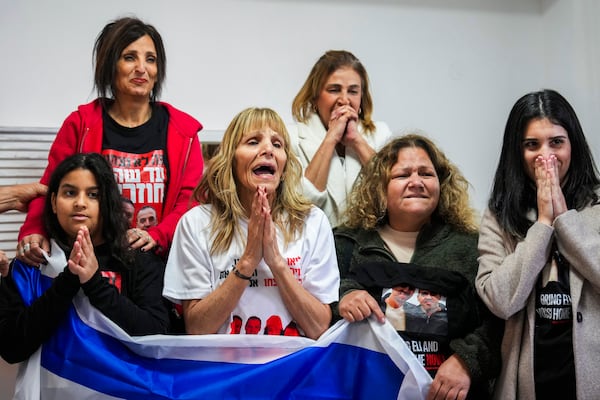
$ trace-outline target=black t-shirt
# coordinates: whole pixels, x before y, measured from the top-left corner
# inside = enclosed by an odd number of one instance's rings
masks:
[[[569,265],[555,248],[550,259],[557,276],[551,277],[544,287],[541,274],[536,285],[536,308],[534,343],[534,372],[536,392],[536,398],[541,399],[554,398],[563,400],[576,398],[575,372],[572,333],[573,324],[571,300],[569,285]]]
[[[381,262],[370,262],[358,265],[348,276],[362,284],[373,297],[379,300],[387,320],[391,323],[426,370],[434,377],[441,364],[453,353],[450,347],[450,341],[455,338],[460,338],[480,325],[479,310],[476,294],[466,278],[458,272],[431,266],[427,267],[409,263]]]
[[[144,206],[151,206],[155,209],[158,221],[161,221],[163,204],[166,194],[168,183],[168,162],[166,148],[169,115],[167,109],[157,104],[152,104],[152,117],[145,123],[137,127],[131,128],[122,126],[112,119],[106,110],[103,113],[103,134],[102,153],[113,167],[118,185],[123,196],[128,198],[135,204],[135,214]]]
[[[152,104],[152,112],[151,117],[148,121],[141,125],[133,128],[125,127],[117,123],[108,113],[105,108],[103,112],[103,149],[113,149],[119,151],[136,154],[143,154],[156,149],[166,149],[166,140],[167,128],[169,117],[167,110],[162,106],[156,104]]]

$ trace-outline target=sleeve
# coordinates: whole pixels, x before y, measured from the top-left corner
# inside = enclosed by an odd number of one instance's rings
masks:
[[[481,226],[478,246],[479,254],[479,267],[476,279],[476,289],[483,301],[494,314],[503,319],[507,319],[524,308],[534,288],[537,277],[546,264],[551,251],[553,228],[537,222],[532,225],[527,232],[525,239],[518,243],[511,254],[507,249],[506,236],[489,209],[487,209],[484,214]]]
[[[149,229],[149,233],[157,243],[159,247],[156,253],[164,257],[169,251],[177,224],[183,214],[187,211],[195,204],[191,202],[191,197],[194,190],[200,181],[203,173],[203,160],[200,143],[196,133],[190,140],[189,149],[182,164],[181,170],[173,171],[182,175],[180,184],[173,203],[166,205],[164,214],[160,223],[156,226]]]
[[[473,306],[476,307],[482,322],[474,331],[459,339],[451,340],[450,345],[451,350],[459,356],[467,366],[473,383],[481,383],[487,380],[491,380],[497,377],[501,368],[501,355],[500,351],[504,328],[504,324],[502,320],[492,314],[478,298]]]
[[[319,208],[323,208],[323,207],[327,200],[328,196],[327,190],[320,191],[303,175],[310,161],[309,159],[300,146],[300,139],[299,130],[304,129],[309,129],[306,125],[298,123],[288,127],[291,147],[301,164],[302,168],[301,188],[303,194],[308,200]]]
[[[52,336],[67,313],[72,303],[73,298],[80,288],[78,277],[65,268],[53,281],[51,286],[29,306],[26,306],[12,277],[12,270],[8,277],[4,278],[0,281],[0,356],[9,363],[17,363],[27,359],[45,342]]]
[[[181,300],[202,299],[213,291],[211,276],[212,260],[209,252],[210,240],[208,234],[209,214],[202,214],[201,206],[197,206],[184,215],[181,219],[176,229],[171,250],[167,262],[163,295],[172,302],[179,304]]]
[[[464,268],[469,281],[468,291],[473,301],[470,307],[473,307],[479,323],[477,327],[463,336],[450,340],[450,347],[453,352],[458,355],[466,365],[474,385],[486,387],[488,383],[497,377],[501,368],[501,355],[500,351],[504,328],[503,321],[491,313],[483,303],[477,294],[474,285],[474,276],[478,266],[477,260],[478,256],[477,242],[474,237],[472,241],[464,242],[462,252],[457,259],[462,259]]]
[[[311,211],[312,217],[307,221],[305,237],[311,244],[306,265],[306,272],[303,281],[303,287],[316,298],[324,304],[330,304],[339,300],[339,288],[340,280],[338,267],[335,252],[335,246],[331,227],[324,213],[320,210],[314,207]]]
[[[353,252],[355,243],[345,235],[338,234],[339,230],[334,230],[335,245],[340,275],[340,299],[348,293],[354,290],[366,290],[364,286],[359,283],[355,280],[349,278],[351,270]]]
[[[169,314],[168,306],[162,297],[162,292],[164,269],[164,264],[155,254],[137,252],[134,266],[129,271],[123,273],[126,277],[123,283],[127,288],[126,294],[119,293],[118,289],[101,276],[99,271],[87,282],[82,285],[82,289],[93,305],[130,335],[137,336],[155,334],[165,334],[169,328]]]
[[[68,116],[59,130],[49,151],[48,158],[48,164],[39,182],[47,186],[53,172],[59,163],[69,156],[76,153],[78,145],[78,134],[81,129],[81,119],[79,114],[76,110]],[[38,196],[29,203],[28,210],[25,221],[20,229],[18,239],[19,240],[26,236],[33,234],[40,234],[47,236],[43,225],[42,218],[45,202],[45,196]]]
[[[354,242],[345,235],[337,234],[339,227],[334,230],[334,236],[336,252],[340,277],[339,299],[341,300],[345,295],[355,290],[365,290],[367,289],[355,280],[348,278],[351,270],[351,263],[354,246]],[[332,323],[342,318],[339,312],[338,302],[332,309]]]
[[[597,292],[600,291],[600,204],[592,207],[589,207],[580,212],[575,210],[570,210],[558,217],[554,223],[555,233],[560,250],[571,265],[575,269],[589,282],[595,287]]]
[[[314,186],[312,182],[303,175],[301,180],[302,192],[305,197],[312,203],[318,207],[323,208],[328,198],[327,190],[320,191]],[[305,167],[303,165],[303,170]]]

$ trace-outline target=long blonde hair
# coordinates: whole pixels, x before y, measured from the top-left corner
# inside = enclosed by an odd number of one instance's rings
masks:
[[[421,148],[426,152],[431,160],[439,179],[440,185],[440,196],[438,204],[432,215],[432,219],[438,219],[464,232],[475,232],[478,228],[476,213],[470,204],[468,190],[469,184],[460,171],[431,140],[422,135],[414,133],[396,138],[385,146],[364,166],[350,195],[348,206],[343,217],[343,225],[353,228],[360,228],[371,230],[381,226],[388,222],[387,201],[387,187],[391,177],[391,169],[397,161],[399,150],[409,147]]]
[[[234,174],[235,152],[244,134],[267,127],[279,133],[283,137],[287,160],[280,183],[276,191],[272,207],[272,216],[275,223],[283,233],[286,245],[302,233],[305,219],[311,207],[311,203],[300,194],[297,189],[300,185],[302,171],[301,164],[291,149],[289,135],[283,121],[276,112],[268,108],[247,108],[236,115],[230,123],[214,156],[208,161],[204,175],[193,193],[194,199],[200,203],[212,205],[211,222],[211,254],[223,253],[229,248],[235,234],[244,241],[239,222],[246,217],[246,211],[240,201]]]

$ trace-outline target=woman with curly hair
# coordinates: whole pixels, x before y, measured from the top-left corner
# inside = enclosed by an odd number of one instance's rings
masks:
[[[499,371],[499,321],[490,314],[477,297],[473,283],[477,272],[477,232],[476,215],[469,203],[468,182],[457,168],[431,140],[420,134],[410,134],[395,139],[381,149],[364,168],[351,195],[343,224],[334,230],[341,279],[339,316],[351,322],[360,321],[373,315],[383,324],[388,313],[398,319],[397,311],[386,307],[386,299],[394,294],[393,288],[403,286],[415,288],[414,295],[402,302],[406,319],[400,334],[434,379],[428,397],[432,399],[488,398],[491,390],[490,383]],[[445,315],[418,314],[417,296],[435,292]],[[436,329],[427,329],[429,324],[436,324]]]
[[[238,316],[244,324],[251,318],[266,321],[273,316],[279,316],[283,327],[294,321],[306,336],[317,339],[328,327],[331,321],[330,304],[338,300],[339,275],[336,261],[331,227],[324,213],[296,192],[302,175],[300,163],[290,148],[288,133],[282,120],[273,110],[262,108],[249,108],[239,113],[230,124],[216,153],[209,163],[203,178],[193,194],[201,204],[184,214],[177,227],[166,270],[164,296],[175,302],[181,303],[187,332],[195,334],[230,333],[230,325]]]

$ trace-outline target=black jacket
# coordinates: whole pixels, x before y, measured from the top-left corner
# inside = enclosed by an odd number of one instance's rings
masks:
[[[396,260],[377,231],[339,227],[334,229],[334,234],[341,280],[340,289],[340,299],[352,290],[367,290],[376,300],[381,300],[381,289],[390,287],[406,280],[407,275],[411,276],[412,282],[416,282],[416,287],[427,288],[432,290],[453,288],[457,295],[448,306],[458,310],[458,318],[449,322],[450,349],[462,359],[470,373],[472,384],[469,398],[487,398],[491,392],[491,386],[500,369],[500,346],[503,328],[502,321],[492,315],[479,298],[473,286],[478,267],[477,233],[469,234],[460,232],[450,226],[441,224],[434,224],[425,227],[418,235],[414,252],[408,268],[394,268]],[[335,310],[334,317],[339,318],[339,310]]]
[[[134,265],[126,266],[108,253],[106,247],[101,245],[94,248],[99,265],[99,269],[89,281],[80,286],[78,276],[71,273],[67,267],[53,280],[51,286],[29,306],[24,303],[13,278],[14,259],[8,276],[0,281],[0,356],[8,362],[13,363],[20,362],[26,359],[38,349],[40,345],[49,339],[66,316],[75,295],[81,289],[95,307],[132,336],[167,333],[169,326],[169,306],[162,296],[163,279],[165,264],[160,258],[151,252],[145,253],[136,251]],[[105,278],[101,276],[101,271],[110,271],[121,274],[121,292]],[[36,267],[21,266],[28,269]]]

